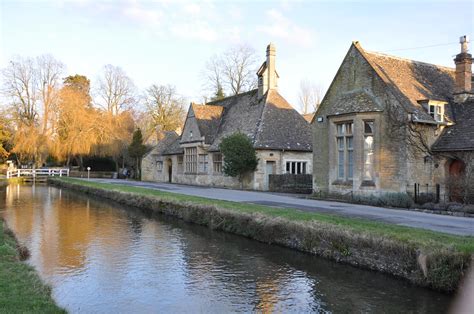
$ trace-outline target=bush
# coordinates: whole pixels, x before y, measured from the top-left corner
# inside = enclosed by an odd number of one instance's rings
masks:
[[[242,176],[248,173],[256,170],[258,163],[258,159],[251,139],[246,135],[242,133],[236,133],[223,138],[219,146],[219,148],[224,158],[223,171],[226,175],[233,177],[238,177],[240,182],[242,182]]]
[[[421,204],[420,205],[427,203],[435,203],[436,201],[436,195],[432,193],[420,193],[417,198],[417,204]]]
[[[371,194],[369,195],[355,195],[353,198],[353,202],[363,204],[374,206],[385,206],[394,207],[409,208],[413,206],[413,200],[408,194],[404,193],[384,193],[379,196]]]

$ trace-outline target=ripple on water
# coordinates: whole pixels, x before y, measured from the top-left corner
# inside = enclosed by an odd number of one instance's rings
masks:
[[[99,313],[212,312],[216,313],[264,311],[285,312],[441,312],[447,309],[451,297],[431,291],[414,287],[405,282],[387,276],[342,265],[279,247],[268,245],[165,217],[151,218],[135,209],[127,208],[54,187],[37,186],[33,192],[31,186],[13,186],[0,201],[0,208],[5,208],[2,214],[19,239],[30,248],[32,255],[29,261],[46,281],[52,285],[54,298],[72,313]]]

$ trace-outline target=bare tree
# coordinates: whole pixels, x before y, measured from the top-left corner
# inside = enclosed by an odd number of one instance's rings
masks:
[[[412,114],[407,111],[403,106],[387,101],[385,107],[389,129],[390,136],[395,140],[402,138],[405,140],[407,146],[413,157],[428,156],[434,156],[431,147],[435,139],[434,133],[437,127],[436,125],[429,124],[417,123],[412,120]]]
[[[61,83],[61,77],[64,72],[65,65],[50,55],[43,55],[36,59],[38,75],[40,97],[42,105],[42,127],[41,132],[44,136],[52,129],[52,125],[51,121],[55,120],[50,116],[57,111],[58,95]]]
[[[103,74],[99,79],[99,83],[97,91],[99,101],[99,105],[113,115],[117,115],[131,107],[135,101],[135,87],[132,81],[120,67],[114,66],[109,64],[103,67]]]
[[[321,86],[314,83],[309,80],[305,79],[300,81],[300,85],[299,98],[301,109],[303,114],[307,114],[316,111],[320,104],[322,100],[323,95]]]
[[[223,88],[224,83],[223,80],[223,75],[222,66],[223,62],[221,56],[215,55],[209,59],[206,64],[205,70],[203,72],[204,81],[203,88],[207,90],[213,94],[217,94],[218,90]]]
[[[174,86],[168,85],[156,85],[154,84],[147,89],[145,93],[145,114],[143,118],[147,119],[145,133],[148,135],[155,133],[157,137],[160,141],[161,131],[175,131],[181,127],[183,123],[185,115],[184,104],[184,99],[178,95]]]
[[[28,125],[33,125],[37,116],[38,84],[38,80],[35,68],[35,63],[33,58],[26,58],[16,57],[14,60],[10,61],[8,66],[2,70],[3,87],[2,92],[7,98],[11,100],[11,106],[15,113],[15,117],[18,121]]]
[[[17,57],[9,63],[7,67],[2,70],[3,86],[3,92],[7,98],[11,100],[10,106],[14,116],[13,118],[16,123],[15,127],[14,144],[13,151],[19,154],[24,154],[34,159],[37,163],[41,163],[47,155],[50,137],[53,126],[55,120],[52,116],[52,112],[56,112],[55,107],[57,100],[57,93],[61,84],[61,75],[64,69],[64,65],[59,61],[48,55],[44,55],[36,58],[25,58]]]
[[[255,73],[257,69],[255,50],[247,45],[238,45],[230,48],[221,55],[215,55],[208,60],[204,72],[204,78],[206,82],[205,86],[213,95],[217,95],[220,89],[222,93],[234,95],[256,88],[257,84],[257,78]]]

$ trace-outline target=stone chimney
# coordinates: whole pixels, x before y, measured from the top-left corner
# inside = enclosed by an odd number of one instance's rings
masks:
[[[472,55],[468,53],[468,46],[469,40],[468,36],[464,35],[465,36],[460,37],[461,51],[455,58],[454,60],[456,67],[455,77],[455,81],[454,100],[459,103],[464,101],[472,95]]]
[[[259,97],[262,97],[268,90],[273,89],[277,90],[278,86],[277,82],[278,80],[278,75],[276,71],[276,49],[274,44],[270,43],[267,47],[266,52],[266,61],[260,68],[257,73],[258,79],[258,91]]]

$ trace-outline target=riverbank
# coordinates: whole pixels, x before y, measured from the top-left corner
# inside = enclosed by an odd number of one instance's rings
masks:
[[[455,291],[471,260],[474,249],[474,238],[450,235],[441,233],[365,220],[340,217],[328,214],[305,212],[294,209],[280,208],[226,201],[221,201],[154,190],[143,188],[108,184],[67,178],[51,178],[50,183],[112,200],[127,205],[175,216],[188,221],[255,239],[263,242],[277,244],[356,266],[386,273],[406,279],[418,285],[448,292]]]
[[[34,269],[30,266],[19,260],[26,258],[28,254],[26,249],[19,246],[12,232],[6,227],[4,222],[0,219],[0,312],[5,313],[67,313],[57,306],[51,296],[51,289],[43,283]]]

